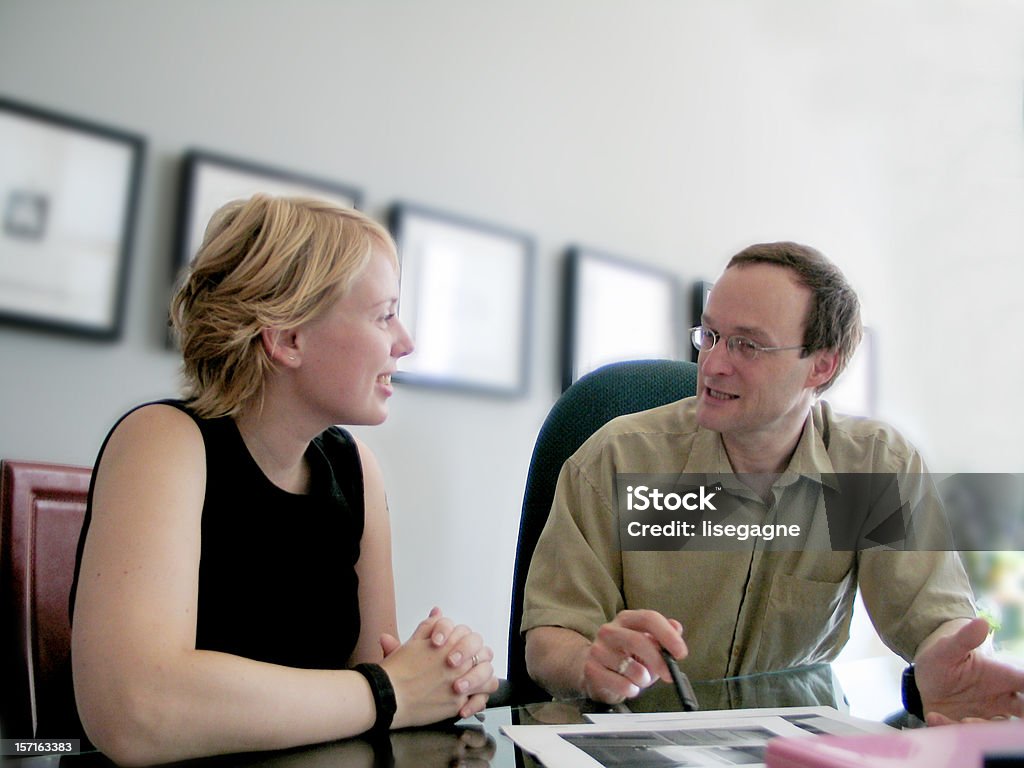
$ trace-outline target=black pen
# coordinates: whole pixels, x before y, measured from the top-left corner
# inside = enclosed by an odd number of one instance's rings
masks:
[[[681,671],[676,661],[666,649],[662,648],[661,653],[669,669],[671,675],[684,712],[699,711],[699,706],[693,688],[686,674]]]

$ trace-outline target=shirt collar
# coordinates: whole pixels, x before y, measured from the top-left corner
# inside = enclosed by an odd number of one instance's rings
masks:
[[[835,470],[828,452],[824,437],[827,427],[821,401],[814,403],[806,420],[800,440],[785,472],[806,477],[838,490],[839,486]]]
[[[804,477],[838,490],[839,486],[823,435],[826,428],[821,402],[816,402],[812,407],[805,421],[798,444],[788,465],[776,482],[780,486],[787,486]],[[699,427],[683,470],[685,474],[705,474],[709,480],[726,480],[734,474],[720,433]]]

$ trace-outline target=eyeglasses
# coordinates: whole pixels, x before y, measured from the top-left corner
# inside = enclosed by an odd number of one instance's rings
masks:
[[[805,345],[783,346],[762,346],[743,336],[732,336],[724,337],[715,331],[699,326],[690,329],[690,337],[694,347],[699,351],[705,352],[713,349],[720,338],[725,338],[727,351],[741,359],[748,361],[756,360],[759,354],[763,352],[774,352],[787,350],[806,349]]]

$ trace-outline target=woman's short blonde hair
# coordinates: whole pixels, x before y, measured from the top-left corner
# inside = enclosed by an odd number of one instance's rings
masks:
[[[281,198],[261,195],[225,204],[211,218],[200,247],[171,302],[171,322],[182,351],[185,394],[197,415],[207,418],[235,415],[247,406],[261,407],[266,376],[275,366],[262,345],[261,332],[267,328],[291,330],[315,318],[348,289],[368,263],[375,248],[382,248],[397,263],[397,251],[388,231],[363,213],[313,198]]]

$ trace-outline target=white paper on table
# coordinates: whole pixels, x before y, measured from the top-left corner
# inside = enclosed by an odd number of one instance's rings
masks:
[[[855,735],[862,733],[886,733],[895,730],[884,723],[857,717],[828,706],[804,706],[806,707],[759,708],[689,712],[614,713],[597,713],[584,715],[593,723],[602,724],[613,722],[642,724],[654,728],[672,726],[681,721],[686,722],[703,719],[719,719],[779,717],[811,734]]]
[[[687,718],[678,718],[669,724],[659,723],[656,728],[647,723],[632,721],[632,715],[612,715],[602,718],[600,723],[577,725],[521,725],[503,726],[501,730],[521,748],[533,754],[544,764],[564,768],[622,768],[640,763],[648,764],[654,755],[672,760],[675,766],[695,767],[740,764],[753,768],[763,765],[763,753],[768,740],[777,736],[808,737],[812,734],[779,717],[736,717],[720,711],[717,718],[706,717],[701,713],[686,713]]]

